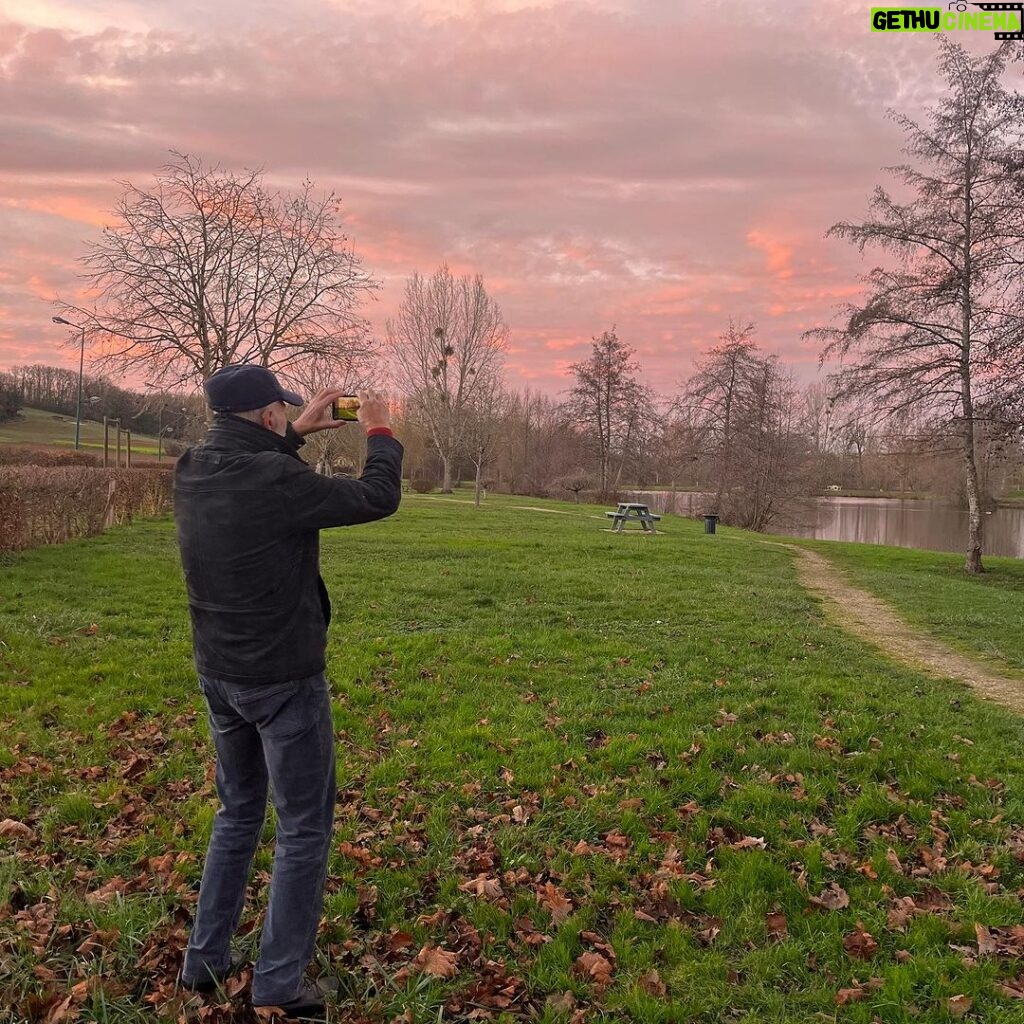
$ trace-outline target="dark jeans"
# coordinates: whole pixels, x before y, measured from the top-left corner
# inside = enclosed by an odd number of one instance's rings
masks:
[[[276,842],[269,899],[252,986],[252,1000],[255,1005],[272,1005],[296,998],[313,951],[321,912],[328,854],[332,833],[336,787],[333,720],[327,682],[322,674],[282,684],[245,686],[200,676],[200,685],[209,707],[209,723],[217,755],[216,784],[221,806],[216,815],[205,863],[196,915],[182,974],[192,981],[225,971],[230,963],[230,940],[240,921],[250,868],[264,823],[269,783],[277,819]]]

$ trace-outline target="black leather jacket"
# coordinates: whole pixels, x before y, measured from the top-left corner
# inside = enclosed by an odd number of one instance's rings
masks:
[[[297,455],[303,439],[290,428],[284,437],[240,417],[221,415],[213,421],[204,443],[189,449],[179,459],[175,471],[174,512],[192,620],[195,661],[199,674],[237,683],[257,685],[301,679],[324,671],[330,603],[319,569],[319,529],[380,520],[397,511],[401,493],[402,444],[388,435],[369,436],[364,471],[358,480],[319,475]]]

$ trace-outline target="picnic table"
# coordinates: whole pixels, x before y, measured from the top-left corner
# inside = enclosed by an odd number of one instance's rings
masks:
[[[661,516],[652,513],[646,504],[624,502],[620,502],[615,512],[605,512],[606,516],[613,520],[612,532],[622,533],[628,520],[633,519],[637,520],[644,531],[652,534],[657,532],[653,523],[660,520]]]

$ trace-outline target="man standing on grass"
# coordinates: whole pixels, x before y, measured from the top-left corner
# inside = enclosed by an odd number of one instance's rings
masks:
[[[175,470],[174,511],[192,621],[195,660],[217,756],[216,783],[220,801],[206,857],[196,916],[181,974],[181,985],[194,991],[213,991],[231,969],[230,940],[240,921],[250,867],[262,831],[269,784],[278,823],[269,900],[252,985],[254,1007],[278,1006],[294,1018],[321,1019],[325,1011],[323,989],[304,980],[319,923],[334,814],[336,778],[332,708],[324,669],[330,602],[319,571],[319,530],[380,520],[395,512],[400,501],[403,446],[391,435],[387,403],[378,393],[359,393],[358,420],[367,435],[367,458],[359,480],[319,475],[297,455],[305,434],[345,425],[332,418],[332,402],[344,392],[330,389],[318,393],[292,425],[287,421],[286,404],[302,405],[300,395],[284,390],[271,370],[243,363],[222,368],[204,384],[208,403],[215,416],[204,443],[183,453]]]

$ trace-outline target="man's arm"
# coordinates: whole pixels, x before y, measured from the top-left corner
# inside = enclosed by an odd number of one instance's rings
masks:
[[[280,485],[289,506],[290,518],[298,528],[311,530],[369,522],[387,517],[398,509],[401,497],[401,474],[403,447],[396,438],[383,434],[373,434],[367,440],[367,456],[361,476],[357,479],[333,478],[320,474],[301,461],[290,459],[282,466],[284,473]]]
[[[286,466],[282,483],[293,519],[300,529],[318,529],[369,522],[394,514],[400,503],[403,447],[391,433],[388,405],[382,395],[360,391],[357,418],[367,434],[367,457],[359,480],[329,478],[317,473],[298,460]],[[329,388],[313,398],[292,426],[300,436],[323,429],[337,429],[344,424],[331,418],[331,402],[344,392]]]

